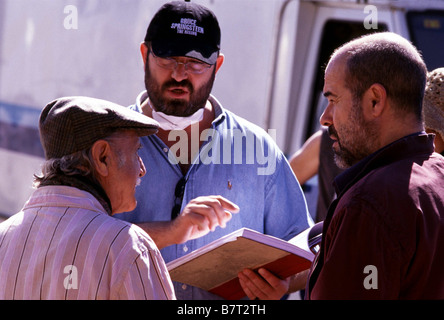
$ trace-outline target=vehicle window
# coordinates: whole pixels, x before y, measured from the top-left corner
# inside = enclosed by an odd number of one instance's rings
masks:
[[[361,21],[327,20],[324,26],[320,41],[320,49],[318,55],[318,59],[316,67],[316,72],[315,81],[312,93],[310,112],[310,121],[307,127],[306,135],[306,139],[319,129],[319,119],[326,105],[326,101],[322,94],[324,82],[324,75],[325,67],[330,57],[334,50],[343,44],[363,35],[371,33],[387,31],[387,25],[379,23],[377,30],[371,29],[366,29]]]
[[[425,62],[429,71],[444,66],[444,11],[427,11],[419,12],[411,11],[407,13],[407,21],[411,39],[414,44],[422,53]]]

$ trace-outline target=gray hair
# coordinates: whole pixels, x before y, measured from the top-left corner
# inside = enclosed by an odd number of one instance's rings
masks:
[[[42,176],[34,175],[34,187],[38,187],[43,181],[50,180],[57,176],[62,175],[70,176],[79,175],[87,177],[95,177],[94,169],[90,149],[84,150],[68,155],[64,156],[61,158],[55,158],[47,160],[43,163],[42,168]]]
[[[47,160],[42,164],[42,175],[40,176],[36,174],[34,176],[34,187],[37,188],[44,181],[50,180],[60,175],[73,176],[78,175],[90,178],[93,181],[97,183],[96,174],[94,167],[94,164],[91,153],[91,148],[76,152],[72,154],[64,156],[60,158],[55,158]],[[118,148],[116,146],[113,140],[119,138],[121,131],[117,131],[108,137],[101,139],[107,141],[116,153],[118,157],[119,164],[119,168],[123,166],[126,161],[125,154]]]

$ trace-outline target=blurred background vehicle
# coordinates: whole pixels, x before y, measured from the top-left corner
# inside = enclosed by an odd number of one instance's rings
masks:
[[[323,79],[323,67],[334,48],[362,34],[389,30],[395,32],[412,41],[422,52],[429,71],[444,65],[444,0],[333,0],[191,0],[211,8],[218,17],[222,32],[222,51],[226,58],[212,92],[224,106],[265,129],[276,129],[276,141],[287,156],[293,154],[319,126],[318,120],[325,106],[322,95]],[[139,53],[139,44],[143,40],[148,23],[160,6],[167,1],[161,0],[0,0],[0,220],[17,212],[32,191],[32,175],[39,172],[43,157],[38,134],[38,119],[41,109],[50,101],[61,96],[84,95],[105,99],[124,105],[134,104],[137,94],[143,90],[143,65]],[[311,213],[315,211],[317,178],[312,178],[305,187]]]

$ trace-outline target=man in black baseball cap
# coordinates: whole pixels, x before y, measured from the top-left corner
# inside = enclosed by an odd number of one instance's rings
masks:
[[[137,208],[118,217],[137,224],[147,231],[162,251],[163,258],[168,262],[242,227],[247,227],[283,239],[287,240],[309,227],[310,218],[302,191],[285,157],[271,137],[260,128],[225,109],[211,93],[215,78],[224,61],[224,55],[220,52],[221,34],[217,18],[211,10],[195,2],[175,1],[165,4],[155,13],[147,29],[146,36],[140,46],[145,72],[145,91],[141,92],[132,108],[159,122],[159,133],[141,139],[143,147],[140,153],[142,159],[151,166],[136,192]],[[248,278],[261,281],[265,279],[266,292],[245,292],[249,298],[273,299],[280,298],[289,288],[289,279],[280,279],[269,273],[257,274],[249,269]],[[178,299],[213,299],[217,297],[210,292],[181,283],[174,282]],[[256,150],[256,157],[250,162],[246,154],[252,150]],[[240,144],[232,136],[246,137]],[[242,92],[232,92],[236,95]]]
[[[213,12],[207,8],[194,2],[175,1],[164,4],[155,14],[148,27],[144,41],[140,48],[145,66],[145,86],[147,90],[147,109],[145,113],[159,122],[160,128],[165,130],[184,129],[192,123],[196,123],[206,117],[208,121],[209,106],[206,105],[215,79],[215,75],[223,63],[225,57],[220,52],[221,33],[218,21]]]

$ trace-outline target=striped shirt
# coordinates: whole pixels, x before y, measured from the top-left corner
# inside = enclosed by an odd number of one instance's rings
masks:
[[[150,237],[141,228],[109,216],[94,196],[87,192],[69,186],[45,186],[35,190],[22,211],[0,224],[0,299],[175,299],[174,290],[165,264],[156,246]]]

